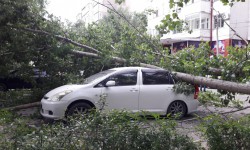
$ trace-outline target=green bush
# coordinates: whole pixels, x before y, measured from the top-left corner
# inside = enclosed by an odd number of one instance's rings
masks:
[[[0,92],[0,108],[9,107],[24,104],[34,102],[40,101],[43,96],[46,92],[47,91],[38,88],[30,90],[28,89],[11,90],[6,92]]]
[[[220,116],[211,116],[207,118],[206,118],[204,123],[202,124],[202,128],[201,128],[207,140],[208,147],[212,150],[249,150],[250,148],[250,125],[249,127],[250,121],[250,117],[244,117],[238,120],[228,119],[226,119]]]
[[[182,150],[192,150],[199,149],[199,146],[192,142],[192,140],[186,136],[177,134],[175,127],[175,122],[171,120],[158,120],[154,121],[150,120],[123,112],[114,112],[116,111],[105,114],[99,112],[91,113],[88,117],[75,119],[71,118],[65,123],[60,122],[47,125],[43,125],[39,128],[33,128],[33,130],[26,130],[26,126],[22,126],[24,132],[25,130],[25,135],[12,129],[12,131],[18,133],[9,135],[9,140],[5,140],[0,145],[0,149],[41,149],[45,150],[62,149],[72,150],[79,149],[99,149],[107,150],[114,149],[124,149],[162,150],[160,149],[169,150],[175,149]],[[18,122],[15,122],[12,127],[14,127]],[[5,128],[6,131],[11,128]],[[15,135],[20,134],[20,137]]]
[[[0,110],[0,149],[19,149],[19,146],[24,140],[23,136],[24,137],[29,134],[30,134],[37,129],[34,128],[31,128],[28,123],[30,120],[27,118],[20,117],[16,114],[12,112],[5,110]]]

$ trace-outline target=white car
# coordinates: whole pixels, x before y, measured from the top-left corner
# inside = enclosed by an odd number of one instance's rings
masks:
[[[65,85],[52,90],[45,95],[41,101],[42,105],[41,114],[46,118],[57,119],[61,119],[68,115],[79,114],[83,114],[88,110],[93,108],[98,109],[102,106],[104,110],[124,110],[132,112],[144,112],[156,113],[162,115],[170,114],[175,115],[178,113],[182,117],[186,114],[196,111],[199,104],[197,98],[199,90],[197,86],[195,89],[194,94],[187,96],[183,94],[177,94],[172,89],[175,82],[172,76],[168,71],[159,69],[152,69],[140,67],[121,67],[111,69],[98,73],[87,78],[84,83],[76,85]],[[101,106],[98,103],[102,97],[104,97],[105,105]]]

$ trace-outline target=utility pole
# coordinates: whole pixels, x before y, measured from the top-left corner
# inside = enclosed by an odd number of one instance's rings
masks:
[[[220,55],[219,54],[219,46],[218,33],[219,22],[218,22],[220,15],[216,16],[214,16],[215,25],[216,29],[216,56]]]
[[[213,0],[210,1],[210,8],[211,8],[210,12],[211,10],[210,15],[210,48],[213,49],[212,41],[213,39]]]

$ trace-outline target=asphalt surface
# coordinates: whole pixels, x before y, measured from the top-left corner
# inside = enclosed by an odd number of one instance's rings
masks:
[[[222,117],[238,119],[239,118],[250,114],[250,102],[249,104],[250,95],[246,95],[238,94],[236,96],[236,99],[242,101],[243,103],[243,108],[247,108],[246,109],[240,110],[236,108],[225,107],[203,106],[199,106],[197,112],[194,113],[183,118],[183,120],[179,120],[178,123],[177,129],[179,132],[180,133],[188,136],[192,138],[196,142],[200,142],[203,148],[208,149],[206,144],[206,140],[202,137],[201,132],[199,132],[197,128],[201,122],[202,120],[198,118],[203,118],[209,115],[214,114],[219,114],[224,116]],[[210,88],[210,91],[216,92],[216,90],[211,90]]]

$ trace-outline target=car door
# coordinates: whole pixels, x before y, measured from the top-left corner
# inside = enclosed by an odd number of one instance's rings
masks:
[[[142,70],[142,82],[140,86],[139,107],[139,109],[143,111],[157,113],[162,114],[166,113],[167,108],[169,104],[173,99],[174,95],[174,93],[172,90],[173,86],[173,82],[174,82],[171,76],[167,71],[152,69],[144,69],[146,70]]]
[[[105,104],[104,108],[109,110],[112,109],[123,109],[135,112],[136,111],[138,111],[138,101],[139,95],[138,76],[138,70],[136,69],[137,70],[132,70],[124,72],[117,73],[109,77],[103,82],[107,83],[109,81],[115,81],[115,85],[114,86],[104,87],[102,89],[102,94],[105,98]]]

